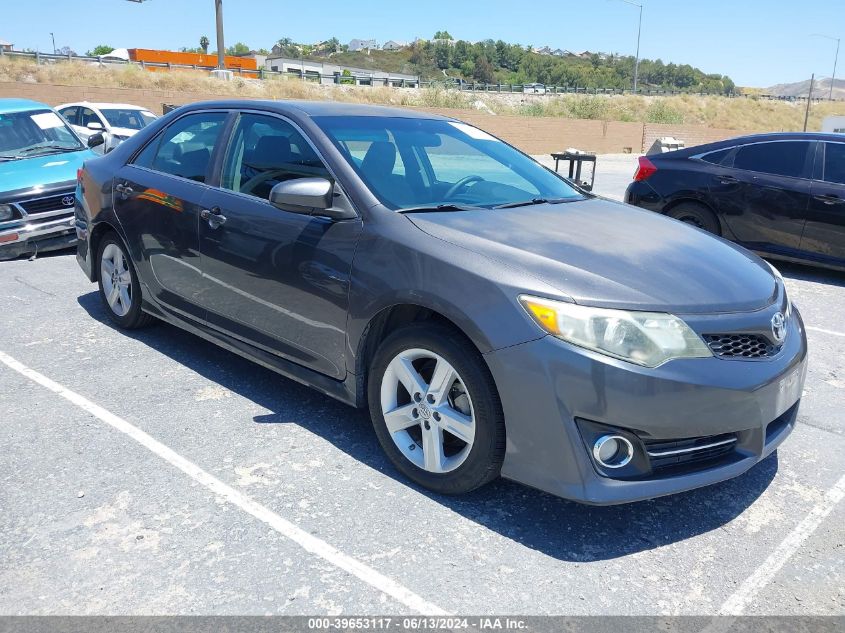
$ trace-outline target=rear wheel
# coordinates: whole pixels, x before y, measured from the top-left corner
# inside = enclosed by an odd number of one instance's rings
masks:
[[[415,324],[393,332],[379,347],[371,367],[368,394],[371,415],[380,444],[396,467],[413,481],[438,493],[455,494],[468,492],[487,483],[498,476],[504,456],[505,442],[505,425],[499,397],[489,371],[480,355],[471,343],[453,329],[433,324]]]
[[[701,204],[693,202],[683,202],[672,208],[667,214],[669,216],[717,235],[721,234],[718,220],[713,212],[708,208]]]
[[[99,244],[97,260],[100,297],[111,320],[123,329],[133,329],[143,327],[152,322],[153,318],[141,310],[142,297],[140,285],[133,265],[125,247],[116,234],[110,233],[103,238]]]

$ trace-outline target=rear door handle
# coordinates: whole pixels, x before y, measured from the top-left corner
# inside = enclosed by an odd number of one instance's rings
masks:
[[[214,207],[211,209],[202,209],[200,213],[200,218],[208,222],[211,229],[217,229],[226,222],[227,218],[222,213],[220,207]]]
[[[729,184],[734,184],[738,182],[739,182],[737,178],[730,176],[718,176],[719,182],[726,185]]]
[[[836,196],[830,195],[815,195],[814,199],[823,203],[827,205],[832,205],[841,204],[845,203],[845,199]]]

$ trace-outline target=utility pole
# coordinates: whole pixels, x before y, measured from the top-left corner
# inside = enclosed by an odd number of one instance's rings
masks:
[[[52,32],[50,33],[52,40],[52,50],[53,54],[56,54],[57,49],[56,49],[54,33]]]
[[[216,14],[217,49],[218,55],[218,69],[225,69],[225,50],[223,24],[223,13],[222,0],[215,0]]]
[[[812,97],[814,84],[814,72],[811,77],[810,86],[807,101],[803,130],[805,133],[807,130],[808,120],[810,108],[810,105]]]

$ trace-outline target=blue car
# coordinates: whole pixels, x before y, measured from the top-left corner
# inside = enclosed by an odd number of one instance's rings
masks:
[[[47,105],[25,99],[0,99],[0,261],[24,255],[70,247],[76,244],[74,217],[74,198],[77,171],[85,160],[96,156],[77,136],[63,118]]]

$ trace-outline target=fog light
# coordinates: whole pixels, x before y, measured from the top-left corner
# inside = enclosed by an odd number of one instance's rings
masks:
[[[593,457],[600,466],[612,469],[624,467],[632,460],[634,452],[633,444],[626,438],[619,435],[603,435],[593,444]]]

